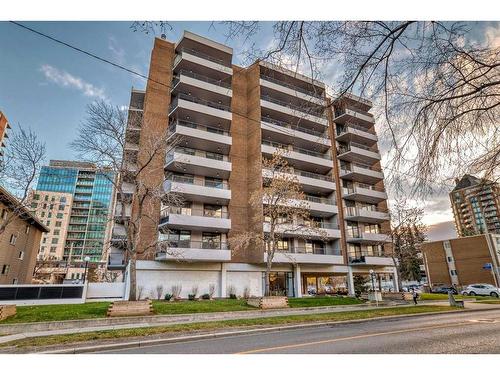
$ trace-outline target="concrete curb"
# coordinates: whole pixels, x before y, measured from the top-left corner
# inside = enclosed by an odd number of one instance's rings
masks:
[[[321,322],[315,323],[304,324],[284,325],[280,326],[233,331],[218,332],[205,334],[182,336],[149,340],[145,340],[121,343],[115,343],[63,349],[35,352],[41,354],[77,354],[99,352],[118,349],[137,348],[172,343],[191,341],[214,338],[237,336],[256,333],[274,332],[307,328],[322,327],[329,327],[344,324],[352,324],[364,322],[402,319],[412,317],[467,313],[474,311],[481,311],[498,310],[499,308],[486,308],[479,310],[457,310],[396,315],[392,316],[368,318],[369,319],[360,319],[340,321]]]

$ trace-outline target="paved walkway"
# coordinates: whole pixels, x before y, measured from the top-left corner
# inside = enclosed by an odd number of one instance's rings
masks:
[[[160,315],[152,316],[121,318],[111,318],[65,321],[0,325],[0,334],[6,334],[0,337],[0,344],[26,338],[89,332],[161,326],[169,326],[188,323],[196,323],[270,317],[312,314],[322,314],[336,312],[351,312],[377,308],[372,304],[359,305],[327,306],[323,307],[283,309],[277,310],[254,310],[227,312],[186,314]],[[465,307],[469,309],[500,309],[498,305],[466,303]],[[382,309],[397,307],[409,307],[414,305],[394,303],[378,307]],[[444,306],[448,305],[448,301],[428,301],[420,305],[439,305]]]

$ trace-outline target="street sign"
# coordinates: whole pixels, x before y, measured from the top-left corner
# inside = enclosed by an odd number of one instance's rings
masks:
[[[486,270],[492,270],[492,265],[491,263],[487,263],[483,265],[483,269]]]

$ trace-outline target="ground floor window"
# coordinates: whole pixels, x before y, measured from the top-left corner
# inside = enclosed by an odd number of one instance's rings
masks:
[[[294,286],[294,277],[292,272],[271,272],[269,275],[269,287],[270,295],[275,296],[287,296],[292,297],[295,295]],[[263,273],[263,287],[265,291],[265,273]]]
[[[345,276],[319,275],[302,275],[302,293],[305,295],[332,295],[336,294],[347,295],[348,291],[347,286],[347,281]]]

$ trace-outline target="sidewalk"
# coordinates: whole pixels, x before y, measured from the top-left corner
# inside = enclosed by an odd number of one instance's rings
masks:
[[[314,307],[273,310],[258,310],[229,312],[207,313],[163,315],[136,317],[95,319],[31,323],[0,325],[0,336],[0,344],[21,339],[27,338],[89,332],[115,330],[133,328],[142,328],[160,326],[170,326],[188,323],[197,323],[271,317],[329,313],[336,312],[351,312],[374,309],[378,308],[372,304],[363,305]],[[500,306],[470,303],[466,302],[465,309],[476,310],[486,310],[499,309]],[[397,307],[410,307],[414,304],[393,303],[378,307],[382,309]],[[448,305],[448,301],[428,301],[419,305],[431,305],[444,306]]]

